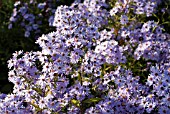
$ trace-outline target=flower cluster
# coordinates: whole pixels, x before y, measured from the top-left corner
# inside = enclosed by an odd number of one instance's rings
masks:
[[[58,5],[59,5],[63,3],[59,1],[61,0],[47,0],[43,2],[38,2],[38,0],[31,0],[27,2],[21,1],[17,1],[15,2],[13,12],[10,18],[10,22],[8,28],[11,29],[19,23],[19,26],[23,28],[25,33],[25,37],[30,37],[31,34],[34,34],[36,38],[43,34],[44,31],[45,33],[45,27],[49,26],[48,27],[48,29],[51,27],[54,20],[54,14],[56,9]]]
[[[140,114],[145,113],[155,113],[166,114],[170,113],[170,82],[170,65],[169,61],[170,57],[169,35],[162,32],[162,27],[154,21],[150,21],[142,23],[132,19],[126,14],[130,13],[129,9],[124,7],[131,7],[133,6],[132,2],[139,5],[145,1],[132,0],[134,1],[127,0],[115,2],[118,4],[109,12],[109,6],[105,0],[84,0],[84,3],[74,3],[70,6],[59,6],[55,13],[53,24],[57,30],[50,33],[39,37],[36,43],[40,45],[43,51],[31,52],[27,52],[19,51],[14,53],[12,58],[8,61],[9,73],[9,81],[14,83],[13,93],[9,95],[1,94],[0,97],[0,113],[41,113],[46,114],[57,113],[80,114],[113,114],[136,113]],[[133,69],[133,64],[137,64],[141,60],[148,64],[147,69],[142,69],[141,64],[139,64],[139,68]],[[120,14],[120,17],[113,15],[113,9],[115,9],[121,5],[123,9]],[[154,9],[156,2],[154,0],[140,6],[145,9],[146,15],[150,13],[146,8],[148,4],[152,4]],[[136,75],[136,71],[140,74],[140,70],[146,70],[150,73],[146,75]],[[134,7],[135,12],[140,7]]]
[[[153,0],[149,1],[145,0],[120,0],[116,1],[114,9],[113,7],[112,10],[110,10],[111,15],[116,15],[114,14],[119,13],[121,12],[126,13],[130,11],[131,10],[133,10],[133,13],[136,14],[144,14],[148,17],[152,15],[152,13],[155,13],[156,12],[156,8],[161,2],[161,0]]]

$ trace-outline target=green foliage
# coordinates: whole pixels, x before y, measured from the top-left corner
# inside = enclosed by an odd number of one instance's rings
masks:
[[[92,98],[85,100],[84,103],[96,103],[100,101],[101,100],[103,99],[100,98]]]
[[[71,103],[77,107],[80,107],[80,101],[73,99],[72,98]]]
[[[170,33],[170,0],[166,0],[160,4],[158,8],[158,13],[156,13],[156,15],[159,21],[159,24],[163,26],[165,30],[163,31],[167,31],[165,32]],[[164,9],[161,8],[164,7]]]

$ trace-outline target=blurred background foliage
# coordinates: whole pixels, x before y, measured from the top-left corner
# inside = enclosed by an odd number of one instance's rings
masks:
[[[12,53],[13,53],[16,51],[23,50],[24,52],[34,50],[32,51],[40,50],[40,48],[34,43],[35,41],[35,37],[36,36],[32,35],[28,38],[25,38],[24,36],[24,32],[23,28],[22,28],[16,24],[12,29],[8,29],[9,21],[9,17],[10,19],[13,10],[15,1],[18,1],[16,0],[0,0],[0,92],[3,93],[9,93],[12,91],[13,85],[12,83],[8,82],[8,75],[7,60],[8,60],[12,57]],[[147,18],[149,17],[141,17],[141,20],[145,21],[148,20],[155,20],[156,22],[159,21],[159,25],[160,24],[164,27],[166,32],[170,33],[170,0],[164,0],[162,4],[160,4],[158,8],[158,12],[154,16]],[[66,4],[64,5],[69,5],[75,0],[60,0],[60,1],[58,5]],[[47,22],[47,27],[42,27],[45,29],[42,29],[43,33],[47,33],[54,30],[54,28],[49,29],[49,27]],[[43,2],[46,0],[36,0],[39,2]],[[116,0],[108,0],[113,3]],[[28,2],[28,0],[22,0],[20,1]]]

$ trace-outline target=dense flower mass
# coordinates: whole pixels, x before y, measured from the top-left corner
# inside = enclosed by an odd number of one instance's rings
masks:
[[[84,0],[83,4],[75,2],[70,6],[60,6],[56,9],[52,25],[56,28],[56,31],[50,33],[39,37],[36,43],[40,45],[43,51],[31,52],[27,52],[19,51],[14,53],[12,58],[8,61],[9,73],[9,81],[14,83],[13,93],[8,95],[4,94],[0,94],[0,113],[14,113],[18,114],[25,113],[41,113],[46,114],[57,113],[80,114],[128,114],[135,113],[139,114],[146,113],[151,113],[170,114],[170,45],[170,35],[163,32],[163,28],[156,22],[152,20],[145,22],[140,22],[136,19],[130,19],[135,15],[142,15],[151,16],[158,4],[156,0],[147,1],[145,0],[118,0],[112,9],[106,1],[107,0]],[[131,8],[133,8],[133,13],[129,17]]]

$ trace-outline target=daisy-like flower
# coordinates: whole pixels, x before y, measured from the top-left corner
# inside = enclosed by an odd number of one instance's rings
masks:
[[[125,15],[121,15],[120,20],[121,24],[123,24],[123,25],[128,23],[129,21],[128,22],[128,17]]]
[[[147,85],[151,86],[153,83],[155,79],[153,78],[156,78],[152,75],[149,75],[147,81]]]
[[[166,106],[160,106],[159,111],[160,114],[169,114],[170,113],[170,109]]]
[[[149,113],[155,108],[156,104],[154,101],[153,103],[149,103],[147,106],[146,111]]]
[[[43,96],[42,98],[41,96],[40,101],[38,101],[38,106],[42,109],[46,107],[47,106],[47,102],[45,98]]]

